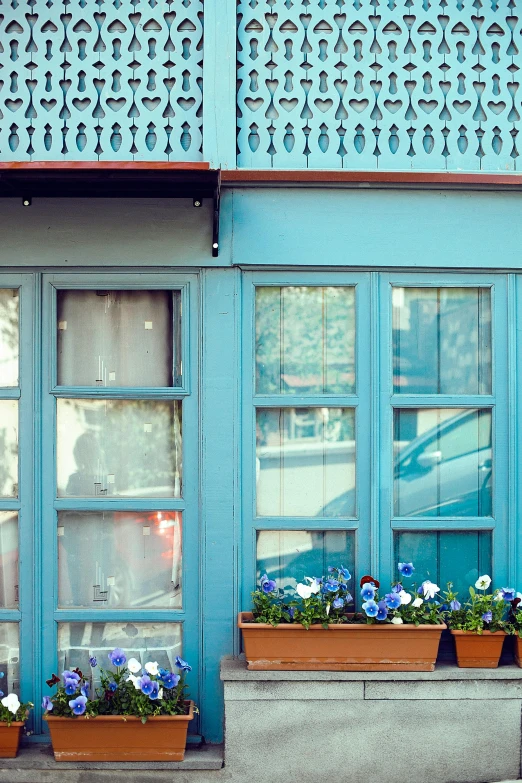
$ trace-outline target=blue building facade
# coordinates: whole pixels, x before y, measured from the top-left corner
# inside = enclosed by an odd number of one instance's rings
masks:
[[[116,646],[167,662],[180,653],[194,664],[189,686],[202,711],[194,733],[213,743],[223,738],[219,658],[241,650],[234,620],[265,571],[285,589],[333,564],[391,579],[397,559],[415,561],[418,576],[462,591],[483,572],[520,589],[520,461],[522,282],[519,157],[521,32],[515,0],[387,0],[204,0],[4,0],[0,7],[0,662],[10,686],[39,705],[45,680],[60,667],[84,666]],[[34,738],[46,736],[39,709],[34,710]]]

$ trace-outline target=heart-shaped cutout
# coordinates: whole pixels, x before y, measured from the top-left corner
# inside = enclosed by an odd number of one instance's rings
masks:
[[[385,108],[391,113],[393,114],[397,112],[401,107],[402,105],[402,101],[400,100],[392,101],[387,99],[384,103]]]
[[[288,112],[292,110],[296,107],[298,103],[298,99],[297,98],[289,99],[283,98],[279,100],[280,106]]]
[[[45,110],[49,112],[55,106],[57,102],[56,99],[47,100],[45,99],[41,99],[40,102],[42,106]]]
[[[332,107],[333,103],[334,102],[330,99],[322,99],[318,98],[314,100],[314,103],[318,109],[322,112],[326,112],[327,111]]]
[[[107,98],[107,106],[115,112],[120,111],[126,103],[126,99],[122,97],[117,99],[113,98]]]
[[[366,109],[369,103],[368,99],[357,100],[352,98],[349,102],[350,107],[356,112],[360,113]]]
[[[434,100],[431,101],[419,100],[418,105],[425,113],[429,114],[434,111],[437,107],[438,103]]]
[[[264,102],[265,101],[261,98],[257,98],[255,99],[248,97],[244,100],[246,105],[251,111],[256,111],[261,107]]]
[[[78,98],[74,98],[72,102],[74,107],[79,111],[82,112],[90,105],[91,101],[89,98],[80,99]]]
[[[491,101],[487,103],[488,107],[493,113],[497,115],[503,112],[506,107],[506,104],[502,101],[500,101],[496,103],[492,101]]]
[[[185,98],[181,97],[177,99],[177,102],[182,109],[186,111],[193,107],[196,101],[193,97],[189,98]]]
[[[161,103],[161,99],[158,97],[154,97],[156,98],[143,98],[142,101],[143,105],[150,111],[152,111],[156,109],[159,105]]]
[[[5,100],[5,105],[11,112],[15,112],[19,109],[20,109],[23,104],[23,103],[22,99],[18,99],[14,100],[10,99]]]
[[[472,102],[468,101],[455,101],[457,100],[453,101],[453,107],[461,114],[465,113],[470,107]]]

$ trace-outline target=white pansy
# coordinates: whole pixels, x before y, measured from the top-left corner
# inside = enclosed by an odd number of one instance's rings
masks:
[[[330,613],[331,605],[329,602],[326,607],[326,611],[327,617]]]
[[[412,597],[411,594],[404,590],[399,591],[399,597],[402,605],[407,605],[412,601]]]
[[[147,662],[144,667],[148,674],[154,676],[158,675],[158,663],[156,662]]]
[[[139,679],[141,679],[135,676],[136,675],[131,674],[127,679],[127,681],[131,681],[134,685],[135,689],[140,690]]]
[[[17,695],[12,693],[7,696],[1,699],[1,704],[5,707],[12,713],[15,715],[20,707],[20,702]]]
[[[522,600],[522,593],[518,592],[516,592],[516,598],[518,598]]]
[[[296,591],[300,597],[306,600],[311,597],[312,593],[312,586],[303,584],[304,583],[298,583],[296,586]]]
[[[401,617],[397,616],[396,616],[391,619],[391,623],[394,624],[403,624],[403,621]]]
[[[141,671],[141,664],[137,659],[133,658],[131,658],[127,663],[127,667],[128,669],[131,673],[136,674],[140,671]]]
[[[494,600],[497,601],[503,600],[502,592],[499,590],[494,594]]]
[[[163,698],[163,688],[161,688],[159,689],[158,698],[161,699]]]
[[[422,606],[423,602],[423,600],[421,597],[417,597],[412,603],[412,607],[418,608],[418,607]]]
[[[309,582],[309,586],[312,594],[316,594],[319,593],[320,589],[320,585],[316,578],[306,577],[304,578]]]
[[[475,584],[475,588],[482,590],[487,590],[491,584],[491,578],[488,574],[479,576]]]
[[[433,599],[440,589],[440,587],[434,583],[429,580],[427,580],[422,583],[422,586],[425,600]]]

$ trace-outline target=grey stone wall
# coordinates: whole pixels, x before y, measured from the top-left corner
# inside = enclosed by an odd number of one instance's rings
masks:
[[[243,660],[225,659],[222,666],[225,700],[225,768],[234,781],[262,780],[313,783],[330,778],[351,783],[401,783],[405,781],[433,783],[475,783],[520,778],[522,693],[522,670],[512,664],[493,670],[459,669],[453,665],[439,665],[433,673],[299,672],[248,672]]]

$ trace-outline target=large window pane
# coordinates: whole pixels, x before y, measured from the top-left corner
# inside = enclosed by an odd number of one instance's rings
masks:
[[[136,387],[168,387],[181,385],[180,327],[181,309],[180,293],[168,291],[87,291],[63,290],[57,292],[58,370],[58,384],[71,386]]]
[[[394,409],[394,516],[414,516],[445,517],[492,516],[492,418],[490,409]]]
[[[262,394],[301,394],[305,393],[324,394],[346,394],[355,392],[355,287],[326,287],[288,286],[284,287],[257,287],[256,292],[256,392]]]
[[[90,672],[89,656],[95,656],[103,668],[110,668],[108,655],[114,648],[119,647],[125,651],[127,658],[134,657],[141,662],[157,661],[160,667],[173,669],[176,656],[182,654],[182,636],[181,625],[177,623],[141,622],[110,622],[73,622],[58,624],[58,667],[60,672],[66,669],[70,670],[77,667],[85,673]]]
[[[326,574],[329,565],[347,567],[352,575],[351,585],[355,584],[354,570],[355,566],[355,533],[351,531],[308,531],[273,530],[269,531],[259,531],[257,535],[257,584],[264,573],[277,582],[277,586],[290,594],[294,592],[297,582],[302,582],[306,576],[319,577]]]
[[[18,289],[0,289],[0,387],[17,387],[19,382],[19,294]]]
[[[492,546],[491,533],[487,531],[403,531],[395,534],[395,562],[412,562],[415,568],[414,583],[419,584],[426,579],[431,579],[445,591],[447,583],[451,581],[462,600],[469,597],[469,586],[474,584],[480,574],[492,574]]]
[[[18,493],[18,400],[0,400],[0,497],[8,498],[17,497]]]
[[[18,607],[19,597],[19,588],[18,565],[19,560],[18,539],[18,513],[13,511],[0,512],[0,608],[14,609]]]
[[[411,288],[395,287],[392,292],[393,326],[394,392],[413,394],[490,394],[492,389],[491,375],[491,305],[490,288]]]
[[[19,627],[18,623],[10,622],[0,622],[0,672],[4,673],[5,677],[0,680],[0,688],[6,695],[10,692],[14,692],[20,695],[20,668],[19,645]]]
[[[141,609],[146,607],[181,608],[182,544],[181,513],[173,511],[149,512],[143,513],[123,511],[107,512],[64,511],[58,513],[59,607],[86,607],[99,609],[126,608]]]
[[[256,471],[257,477],[257,516],[354,517],[356,508],[355,495],[355,411],[351,408],[317,408],[283,408],[257,409],[256,425],[257,437]]]
[[[181,493],[181,467],[182,455],[181,432],[181,403],[177,401],[57,399],[57,463],[58,495],[71,497],[120,496],[147,497],[179,497]]]

